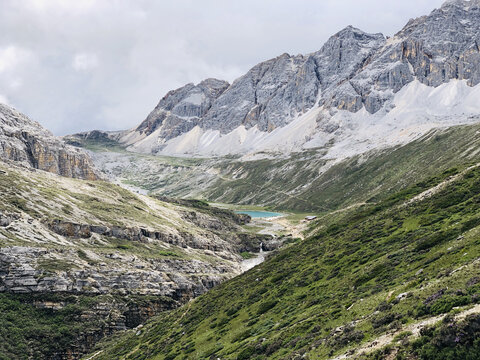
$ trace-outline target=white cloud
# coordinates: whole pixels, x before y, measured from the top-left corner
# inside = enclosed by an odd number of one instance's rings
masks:
[[[19,78],[14,78],[8,84],[11,90],[18,90],[22,87],[23,83],[23,81]]]
[[[29,51],[12,45],[0,48],[0,74],[11,70],[27,61],[30,56]]]
[[[10,105],[10,104],[8,100],[4,95],[0,94],[0,103],[3,104]]]
[[[95,0],[82,0],[78,1],[66,0],[29,0],[31,7],[37,11],[49,11],[53,9],[58,10],[81,12],[87,11],[93,8],[95,4]]]
[[[80,53],[75,55],[72,62],[72,66],[75,70],[80,71],[88,71],[93,69],[97,67],[98,65],[98,59],[96,54],[88,53]]]

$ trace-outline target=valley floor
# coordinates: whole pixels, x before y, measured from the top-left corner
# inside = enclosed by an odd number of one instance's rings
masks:
[[[386,359],[395,352],[408,354],[404,359],[460,359],[472,349],[471,341],[478,340],[477,321],[480,299],[480,217],[477,212],[480,201],[480,168],[466,164],[461,167],[449,169],[378,201],[346,208],[342,211],[321,215],[312,223],[302,223],[299,214],[293,224],[288,217],[268,221],[283,232],[299,233],[303,225],[308,229],[304,240],[286,246],[257,266],[209,291],[184,307],[170,312],[149,322],[138,335],[131,331],[112,341],[100,344],[96,351],[103,351],[94,358],[104,360],[115,358],[130,359],[289,359]],[[461,335],[464,328],[469,330],[468,336]],[[441,357],[449,352],[457,355]]]

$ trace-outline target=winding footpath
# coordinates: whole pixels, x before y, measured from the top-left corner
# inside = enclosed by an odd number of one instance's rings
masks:
[[[367,354],[376,350],[378,350],[392,343],[396,335],[406,331],[412,333],[411,337],[415,338],[419,337],[421,329],[425,327],[434,325],[444,319],[449,314],[444,314],[437,316],[428,318],[404,327],[401,329],[394,332],[385,334],[355,349],[353,353],[351,350],[346,353],[330,359],[331,360],[336,360],[351,359],[354,355],[357,356],[363,354]],[[480,313],[480,303],[470,308],[466,309],[455,315],[455,320],[460,320],[465,319],[468,315]]]

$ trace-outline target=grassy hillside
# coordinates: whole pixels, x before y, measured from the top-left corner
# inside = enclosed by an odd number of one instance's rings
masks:
[[[93,359],[287,359],[326,359],[347,353],[350,358],[360,355],[354,351],[364,345],[370,350],[387,345],[389,341],[375,345],[374,341],[393,335],[391,341],[413,356],[424,359],[432,358],[415,351],[423,346],[409,345],[418,329],[441,320],[445,314],[463,312],[479,302],[480,244],[480,168],[473,167],[466,169],[451,169],[375,203],[371,203],[338,218],[334,216],[326,217],[317,222],[315,235],[282,251],[251,271],[226,282],[186,305],[152,320],[139,332],[128,332],[98,347]],[[425,329],[420,340],[427,346],[441,329],[429,332]],[[367,357],[382,356],[371,352]]]
[[[480,124],[435,130],[419,139],[401,147],[372,152],[343,161],[334,165],[325,167],[326,161],[321,159],[315,152],[296,153],[289,159],[272,160],[268,159],[248,162],[232,161],[219,164],[221,177],[214,185],[207,188],[204,192],[205,198],[228,203],[240,203],[265,204],[280,209],[326,212],[365,201],[373,197],[380,198],[434,175],[439,172],[466,162],[480,161]]]
[[[277,209],[284,210],[322,213],[365,201],[371,198],[379,199],[454,166],[474,161],[480,161],[480,124],[435,130],[411,143],[397,148],[375,151],[333,164],[322,158],[322,153],[315,150],[293,154],[288,158],[241,161],[237,158],[199,159],[177,158],[130,153],[111,145],[86,143],[82,145],[94,151],[94,161],[112,177],[162,195],[190,198],[202,198],[212,201],[235,204],[262,205]]]
[[[120,329],[136,327],[155,314],[177,307],[222,281],[239,274],[245,244],[255,240],[255,234],[248,234],[241,238],[243,217],[227,210],[216,209],[202,203],[180,203],[168,202],[141,195],[104,181],[86,181],[68,178],[0,162],[0,340],[0,359],[77,359],[91,348],[97,340]]]

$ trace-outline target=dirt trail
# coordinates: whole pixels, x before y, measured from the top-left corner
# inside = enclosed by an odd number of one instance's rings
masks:
[[[93,359],[102,353],[103,353],[103,350],[101,350],[95,353],[91,356],[85,359],[86,360],[91,360]]]
[[[338,360],[349,359],[353,356],[368,353],[380,349],[393,342],[394,337],[402,332],[408,331],[412,333],[411,337],[418,337],[422,328],[433,325],[445,318],[447,314],[429,318],[409,325],[395,332],[385,334],[367,343],[356,349],[354,353],[349,352],[330,359],[331,360]],[[472,314],[480,313],[480,304],[478,304],[473,307],[458,313],[455,317],[456,320],[461,320]]]
[[[422,201],[438,193],[449,185],[463,177],[467,172],[480,166],[480,163],[468,167],[459,173],[448,178],[437,185],[417,195],[402,205],[406,206],[416,202]]]

